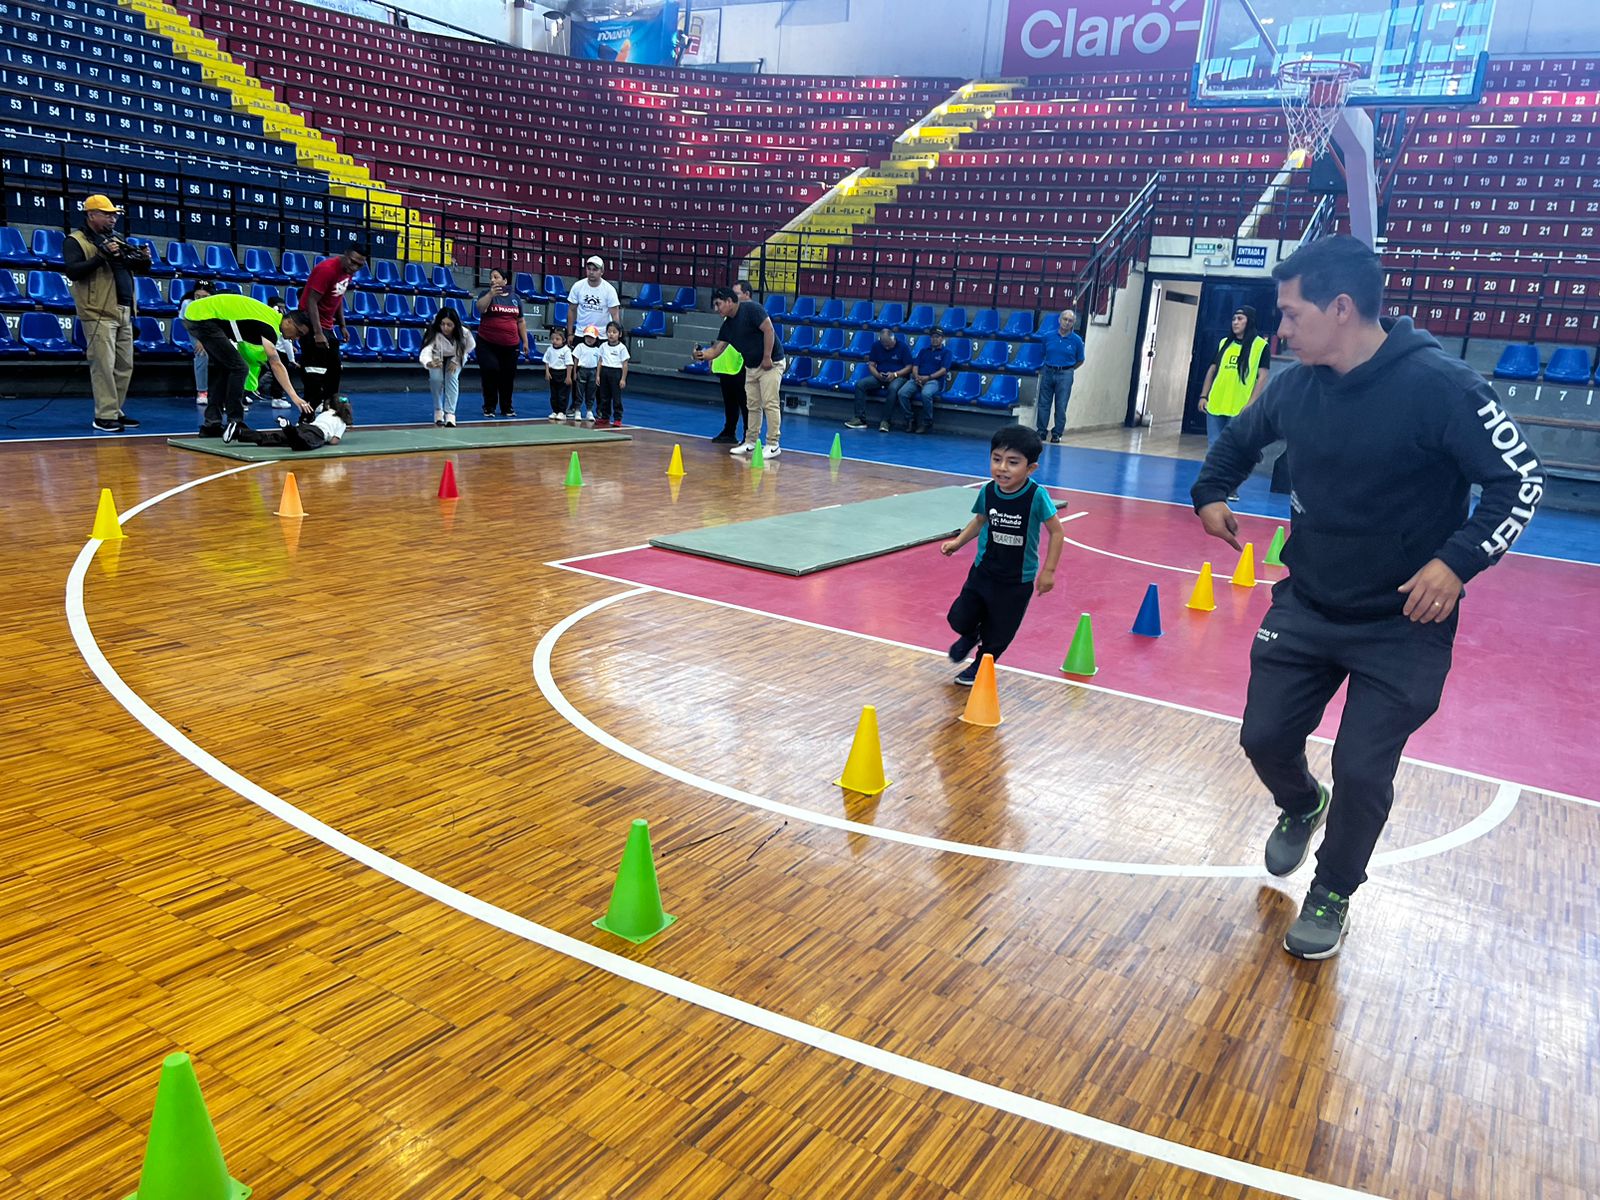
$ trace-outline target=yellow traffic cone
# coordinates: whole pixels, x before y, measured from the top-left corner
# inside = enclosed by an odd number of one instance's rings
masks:
[[[834,784],[846,790],[863,795],[876,795],[884,791],[891,781],[886,778],[883,765],[875,706],[864,706],[844,771]]]
[[[1205,562],[1186,607],[1193,610],[1210,612],[1215,609],[1212,567],[1210,562]]]
[[[675,443],[671,456],[670,462],[666,473],[669,478],[682,478],[685,473],[681,452],[681,445]]]
[[[998,699],[995,667],[992,655],[984,653],[963,713],[959,719],[966,723],[987,727],[997,727],[1002,721]]]
[[[122,531],[117,511],[109,488],[103,488],[100,494],[91,537],[104,542],[108,542],[124,540],[125,535]]]
[[[1252,588],[1256,587],[1256,579],[1254,565],[1253,543],[1247,542],[1244,546],[1239,562],[1231,580],[1232,584],[1237,587]]]

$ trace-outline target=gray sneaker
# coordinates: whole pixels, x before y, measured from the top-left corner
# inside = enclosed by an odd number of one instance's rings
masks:
[[[1293,956],[1308,960],[1324,960],[1338,955],[1349,929],[1349,897],[1332,892],[1318,883],[1310,889],[1297,919],[1291,926],[1284,939],[1284,949]]]
[[[1268,838],[1265,850],[1265,865],[1270,874],[1281,877],[1290,875],[1301,867],[1309,856],[1311,839],[1314,833],[1326,823],[1330,796],[1326,788],[1318,783],[1319,805],[1312,813],[1304,815],[1283,815]]]
[[[866,428],[866,423],[863,419],[853,418],[844,422],[844,427],[852,429],[861,429]]]

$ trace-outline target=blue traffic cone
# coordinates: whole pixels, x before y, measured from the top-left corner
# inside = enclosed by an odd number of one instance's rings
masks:
[[[1162,636],[1158,591],[1157,583],[1150,583],[1148,587],[1131,632],[1136,635],[1154,638]]]

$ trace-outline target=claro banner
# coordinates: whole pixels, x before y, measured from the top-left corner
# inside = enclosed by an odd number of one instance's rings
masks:
[[[1003,75],[1027,75],[1088,73],[1110,70],[1187,70],[1195,65],[1202,0],[1009,0],[1002,66]]]

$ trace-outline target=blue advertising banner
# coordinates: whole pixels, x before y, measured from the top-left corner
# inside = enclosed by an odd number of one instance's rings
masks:
[[[673,65],[676,61],[676,43],[678,34],[679,8],[678,3],[668,2],[649,6],[626,15],[607,16],[573,13],[570,31],[570,53],[573,58],[634,63],[644,65]]]

